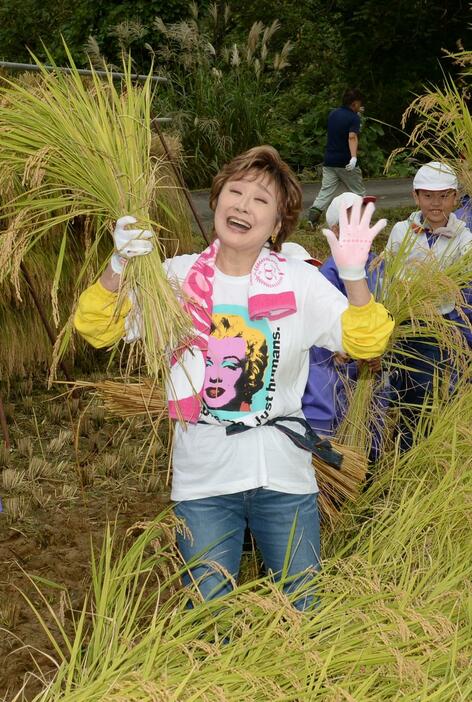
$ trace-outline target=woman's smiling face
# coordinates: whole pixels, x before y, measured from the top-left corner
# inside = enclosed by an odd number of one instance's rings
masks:
[[[278,213],[278,195],[275,183],[271,177],[265,173],[254,172],[242,175],[226,182],[220,193],[216,207],[214,223],[216,233],[222,248],[227,248],[257,257],[260,251],[273,233],[277,234],[280,228]]]

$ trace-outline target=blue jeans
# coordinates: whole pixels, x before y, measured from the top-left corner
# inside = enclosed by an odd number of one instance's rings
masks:
[[[230,592],[238,576],[246,526],[251,530],[262,556],[266,570],[272,571],[277,579],[284,575],[284,592],[289,593],[311,581],[320,566],[320,530],[316,494],[295,495],[259,488],[237,493],[179,502],[174,507],[176,515],[183,519],[192,536],[178,533],[177,540],[180,551],[187,564],[197,557],[205,560],[194,567],[184,577],[184,585],[196,580],[201,596],[207,600]],[[314,600],[314,589],[308,589],[294,604],[299,609],[306,609]],[[291,550],[287,553],[291,531],[295,521],[295,527]]]

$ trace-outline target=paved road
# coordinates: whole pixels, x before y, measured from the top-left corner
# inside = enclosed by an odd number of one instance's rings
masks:
[[[397,179],[389,178],[380,178],[378,179],[366,179],[365,183],[367,190],[367,194],[378,196],[377,207],[386,208],[407,206],[413,204],[411,193],[411,178],[401,178]],[[200,190],[198,191],[192,191],[192,198],[196,208],[206,226],[212,221],[212,214],[208,206],[208,200],[209,194],[208,190]],[[312,183],[308,184],[303,184],[303,205],[305,211],[309,208],[316,196],[320,187],[320,183]],[[343,192],[340,188],[339,192]]]

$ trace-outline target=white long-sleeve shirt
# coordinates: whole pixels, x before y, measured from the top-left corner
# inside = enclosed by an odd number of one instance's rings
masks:
[[[442,270],[459,259],[472,245],[472,233],[467,227],[464,221],[460,220],[452,212],[445,228],[451,233],[450,237],[440,235],[436,236],[431,248],[428,242],[427,236],[424,232],[416,233],[414,226],[424,228],[421,212],[413,212],[408,219],[397,223],[392,229],[386,246],[387,250],[397,253],[406,236],[412,244],[407,261],[420,261],[425,260],[433,254],[440,263]]]
[[[423,231],[424,227],[422,213],[418,211],[411,214],[409,218],[394,225],[391,231],[385,250],[396,255],[404,242],[405,244],[405,265],[412,264],[430,259],[433,256],[443,270],[461,258],[472,246],[472,233],[464,222],[451,213],[445,228],[450,236],[436,235],[430,247],[427,234]],[[438,310],[443,314],[451,312],[454,307],[454,301],[445,301]]]

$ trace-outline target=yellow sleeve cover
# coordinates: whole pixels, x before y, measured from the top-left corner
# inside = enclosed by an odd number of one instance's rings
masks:
[[[117,308],[118,294],[106,290],[99,281],[81,293],[76,312],[74,316],[74,325],[78,332],[95,348],[101,348],[110,346],[120,339],[125,333],[125,319],[131,308],[131,302],[126,298],[118,311]]]
[[[376,302],[372,296],[369,303],[363,306],[355,306],[351,305],[342,313],[342,339],[345,352],[353,358],[362,359],[368,359],[380,356],[385,350],[394,327],[395,323],[391,315],[383,305]]]

